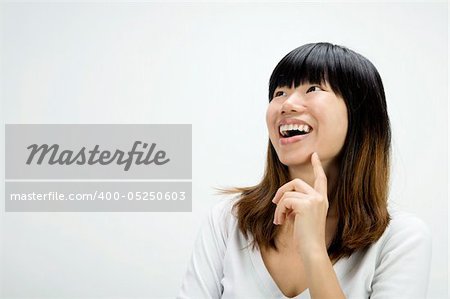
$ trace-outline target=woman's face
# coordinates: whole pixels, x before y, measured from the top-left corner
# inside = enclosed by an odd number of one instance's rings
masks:
[[[336,95],[327,83],[323,85],[306,83],[297,87],[279,87],[275,89],[272,101],[269,104],[266,115],[267,125],[270,139],[276,151],[280,161],[287,166],[292,166],[304,164],[309,164],[312,153],[316,150],[325,168],[338,155],[342,148],[346,137],[348,126],[347,108],[344,100]],[[289,135],[301,130],[310,132],[304,136],[283,137],[282,132]]]

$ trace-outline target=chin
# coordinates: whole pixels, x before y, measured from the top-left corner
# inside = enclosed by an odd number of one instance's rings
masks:
[[[287,166],[293,166],[311,163],[310,160],[310,155],[306,157],[307,156],[303,156],[297,155],[294,157],[282,156],[281,158],[279,155],[279,159],[281,163]]]

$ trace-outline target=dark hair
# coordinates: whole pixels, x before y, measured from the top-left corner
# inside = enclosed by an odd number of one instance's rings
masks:
[[[389,224],[390,218],[387,208],[389,188],[391,132],[383,84],[377,69],[370,61],[361,55],[345,47],[324,42],[303,45],[288,53],[276,66],[270,78],[269,87],[269,103],[272,99],[274,91],[277,87],[292,86],[296,87],[304,83],[317,84],[328,82],[333,91],[345,101],[348,113],[348,130],[343,147],[337,160],[339,165],[338,178],[333,190],[328,190],[329,203],[336,202],[338,220],[336,233],[328,251],[331,260],[335,262],[344,256],[349,256],[356,250],[363,249],[379,239]],[[289,174],[287,166],[281,163],[269,138],[265,171],[262,181],[255,186],[224,189],[218,188],[221,193],[240,193],[240,197],[236,204],[239,228],[247,239],[250,232],[254,237],[253,246],[257,244],[277,250],[274,240],[279,228],[272,223],[275,206],[271,201],[279,187],[289,181]]]

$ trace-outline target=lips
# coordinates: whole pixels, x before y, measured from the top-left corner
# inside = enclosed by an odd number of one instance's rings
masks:
[[[279,140],[279,144],[282,145],[287,145],[292,143],[301,141],[308,137],[311,133],[310,131],[310,133],[302,135],[298,135],[290,137],[284,137],[280,136]]]

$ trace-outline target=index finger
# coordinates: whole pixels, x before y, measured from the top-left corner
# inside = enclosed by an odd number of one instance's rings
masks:
[[[314,188],[315,189],[321,194],[325,196],[327,196],[327,178],[319,157],[317,153],[318,152],[314,152],[311,159],[313,167],[315,177]]]

